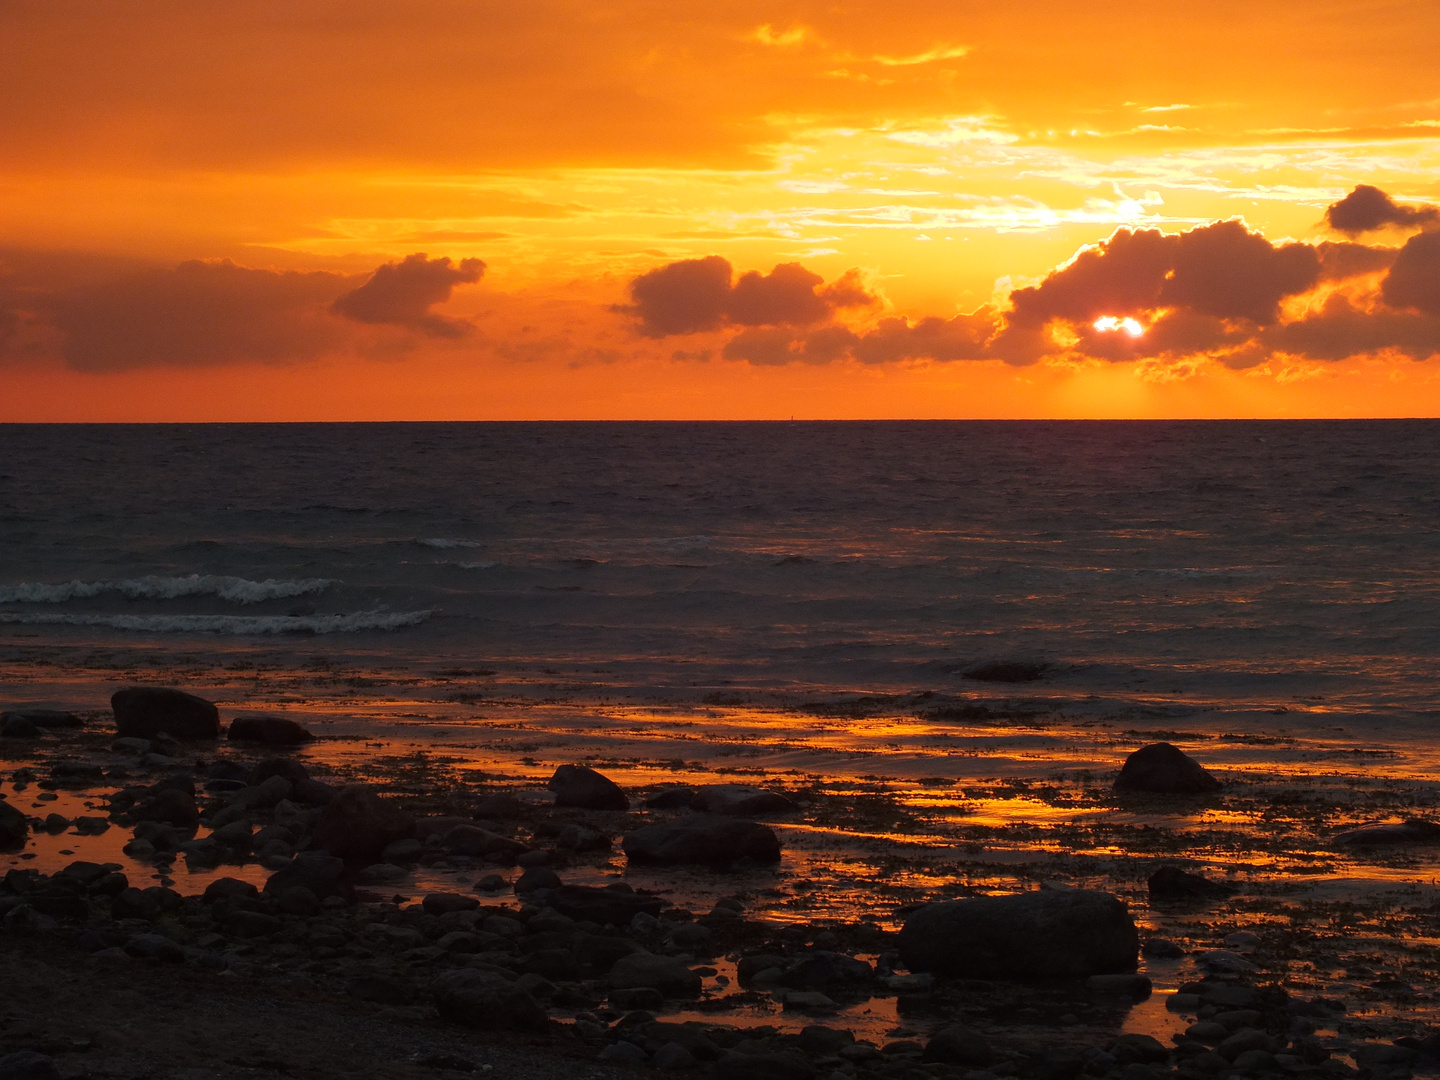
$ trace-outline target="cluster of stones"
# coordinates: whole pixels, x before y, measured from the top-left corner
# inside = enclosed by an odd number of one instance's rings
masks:
[[[364,785],[327,786],[292,758],[273,758],[248,769],[219,760],[200,779],[176,772],[151,785],[122,788],[111,799],[111,817],[135,830],[126,853],[164,866],[179,856],[198,867],[256,860],[272,872],[261,888],[233,877],[216,878],[201,896],[182,896],[166,883],[139,888],[115,865],[75,862],[53,875],[12,869],[0,884],[0,925],[13,934],[66,933],[95,956],[304,977],[361,999],[475,1028],[560,1035],[552,1011],[574,1017],[563,1034],[607,1062],[673,1071],[704,1070],[719,1080],[879,1077],[896,1080],[1098,1077],[1125,1080],[1271,1074],[1325,1077],[1349,1073],[1312,1035],[1331,1003],[1290,1001],[1281,989],[1254,985],[1255,965],[1231,952],[1207,957],[1213,973],[1170,998],[1168,1007],[1196,1018],[1173,1048],[1141,1035],[1124,1035],[1088,1049],[1046,1052],[997,1045],[963,1024],[944,1027],[926,1041],[866,1042],[843,1028],[814,1023],[797,1032],[657,1020],[656,1012],[700,997],[707,977],[731,991],[717,1006],[776,1001],[787,1011],[823,1015],[881,994],[942,1000],[949,987],[997,981],[1070,980],[1088,994],[1135,999],[1150,993],[1149,979],[1137,973],[1140,939],[1125,904],[1105,892],[1063,888],[920,905],[895,936],[863,923],[824,931],[749,918],[742,898],[727,897],[699,917],[620,882],[601,888],[566,884],[557,872],[570,853],[609,848],[631,798],[611,780],[585,766],[561,766],[550,781],[555,807],[575,814],[561,825],[530,823],[528,843],[513,824],[535,816],[515,795],[496,794],[477,807],[478,817],[417,817]],[[756,818],[793,809],[786,796],[739,785],[665,788],[645,803],[657,820],[623,833],[622,848],[629,861],[651,865],[773,863],[780,859],[780,838]],[[113,711],[127,750],[165,762],[170,740],[218,737],[214,706],[176,691],[136,690],[117,693]],[[386,902],[362,889],[404,875],[406,865],[425,860],[522,868],[507,902],[499,874],[482,876],[474,894],[432,892],[419,903]],[[1131,755],[1115,784],[1121,792],[1206,794],[1219,783],[1175,747],[1160,743]],[[1193,897],[1221,887],[1173,867],[1151,879],[1152,895]],[[1373,1076],[1406,1069],[1421,1047],[1373,1046],[1356,1052]],[[12,844],[38,823],[0,801],[0,841]],[[243,728],[244,737],[271,744],[303,741],[287,722]],[[734,988],[714,966],[721,955],[736,960]]]

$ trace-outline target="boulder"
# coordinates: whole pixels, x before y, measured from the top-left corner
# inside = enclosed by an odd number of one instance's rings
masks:
[[[774,863],[780,860],[781,852],[779,839],[773,830],[761,823],[721,816],[693,815],[675,821],[643,827],[625,836],[622,846],[628,859],[638,864],[670,865],[691,863],[724,866],[744,858],[760,863]]]
[[[275,757],[262,760],[251,769],[248,776],[249,785],[258,786],[275,776],[282,777],[292,785],[309,779],[309,771],[302,762],[292,757]]]
[[[0,720],[21,719],[39,728],[77,728],[83,726],[83,721],[75,714],[67,711],[46,709],[20,709],[0,713]]]
[[[314,825],[313,836],[316,845],[343,859],[375,859],[392,842],[409,837],[414,831],[414,820],[408,813],[388,802],[363,785],[348,785],[340,790],[321,812]]]
[[[0,1080],[59,1080],[60,1074],[55,1062],[50,1056],[31,1050],[20,1050],[0,1056]]]
[[[453,827],[442,836],[442,845],[447,852],[471,856],[486,856],[510,862],[526,850],[525,844],[470,824],[461,824]]]
[[[659,897],[633,892],[629,888],[576,886],[566,885],[552,891],[546,890],[530,895],[543,898],[544,902],[556,911],[578,922],[588,921],[601,925],[627,926],[637,913],[657,915],[667,904]]]
[[[639,988],[655,989],[668,998],[696,998],[700,996],[702,979],[676,958],[645,953],[634,953],[618,959],[610,970],[608,979],[612,988],[620,990]]]
[[[562,765],[557,768],[547,786],[555,793],[555,805],[596,810],[628,810],[630,803],[625,794],[613,781],[594,770],[584,766]]]
[[[0,800],[0,849],[12,850],[25,846],[30,833],[28,817],[8,801]]]
[[[794,803],[787,797],[779,793],[741,784],[724,784],[705,787],[698,790],[691,800],[692,808],[701,812],[744,817],[754,817],[770,814],[784,813],[794,810]]]
[[[342,859],[317,852],[305,852],[293,859],[289,864],[278,870],[266,881],[263,892],[277,897],[288,889],[299,887],[307,888],[318,898],[323,900],[331,896],[338,896],[348,901],[353,898],[353,891],[344,878],[345,865]]]
[[[1202,794],[1211,793],[1221,788],[1221,782],[1196,761],[1172,744],[1162,742],[1145,746],[1128,756],[1114,783],[1114,790],[1121,791],[1167,794]]]
[[[175,689],[152,687],[133,687],[120,690],[111,696],[111,706],[120,736],[153,739],[163,732],[177,739],[217,739],[219,735],[219,715],[215,705],[203,699]]]
[[[1148,891],[1152,899],[1168,900],[1218,898],[1234,894],[1237,890],[1232,886],[1190,873],[1173,866],[1162,866],[1151,875],[1147,882]]]
[[[911,970],[979,979],[1017,979],[1063,978],[1135,971],[1138,960],[1138,932],[1124,903],[1108,893],[1092,890],[1038,891],[1007,896],[981,897],[925,905],[910,914],[897,940],[901,957]]]
[[[1362,826],[1339,833],[1333,839],[1333,843],[1339,846],[1356,847],[1377,847],[1395,845],[1431,846],[1440,844],[1440,824],[1422,819],[1409,819],[1396,823],[1379,823]]]
[[[818,1075],[814,1066],[802,1055],[797,1052],[759,1053],[747,1054],[727,1050],[709,1069],[709,1080],[812,1080]]]
[[[472,911],[479,907],[479,898],[462,894],[445,892],[427,894],[423,899],[422,906],[425,913],[439,916],[459,911]]]
[[[531,995],[497,974],[477,969],[463,968],[447,972],[439,977],[430,990],[442,1019],[470,1027],[505,1031],[543,1030],[548,1022],[546,1012]]]
[[[653,794],[644,800],[644,807],[652,809],[686,809],[690,808],[695,797],[699,793],[697,788],[680,785],[678,786],[669,786]]]
[[[936,1032],[923,1051],[922,1061],[927,1062],[966,1066],[975,1069],[983,1069],[995,1062],[995,1055],[988,1041],[976,1031],[963,1025],[955,1024],[943,1028]]]
[[[492,819],[518,818],[527,815],[527,806],[512,792],[503,791],[491,795],[481,801],[475,808],[476,815],[481,818]]]
[[[135,819],[142,822],[160,822],[184,828],[191,828],[199,822],[199,811],[193,795],[176,787],[161,787],[157,785],[158,790],[152,789],[153,793],[134,810]]]
[[[11,738],[28,738],[38,736],[40,729],[35,723],[22,714],[10,713],[0,714],[0,737]]]
[[[228,728],[227,739],[231,741],[244,741],[272,745],[300,745],[314,740],[315,736],[296,721],[276,716],[252,715],[235,717]]]

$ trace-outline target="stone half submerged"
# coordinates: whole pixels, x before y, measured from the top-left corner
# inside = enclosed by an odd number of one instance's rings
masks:
[[[1101,890],[1044,890],[1007,896],[973,898],[925,905],[911,914],[899,934],[898,949],[909,969],[959,977],[993,980],[1024,980],[1083,977],[1136,971],[1138,963],[1139,934],[1124,902]]]

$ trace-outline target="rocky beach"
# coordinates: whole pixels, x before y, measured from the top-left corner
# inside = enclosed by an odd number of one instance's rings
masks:
[[[749,723],[773,734],[689,759],[664,758],[664,730],[703,725],[706,709],[679,710],[646,726],[650,754],[595,759],[570,740],[490,742],[488,754],[457,742],[461,722],[441,709],[348,730],[323,708],[276,710],[147,683],[117,690],[108,710],[11,709],[2,719],[0,942],[7,960],[1,1077],[331,1075],[365,1069],[396,1077],[457,1071],[540,1077],[656,1071],[719,1078],[1158,1080],[1162,1077],[1397,1077],[1440,1070],[1434,987],[1439,971],[1436,794],[1421,740],[1378,748],[1247,725],[1208,734],[1140,729],[940,696],[854,696],[790,709],[789,722],[859,743],[867,733],[893,745],[888,773],[780,767],[791,743],[773,736],[785,709],[752,710]],[[916,776],[902,744],[915,725],[946,747]],[[495,702],[493,730],[472,720],[466,735],[508,730]],[[572,728],[598,706],[568,705]],[[568,722],[552,702],[551,735]]]

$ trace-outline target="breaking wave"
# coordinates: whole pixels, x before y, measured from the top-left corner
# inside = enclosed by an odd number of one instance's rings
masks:
[[[154,615],[0,612],[0,623],[31,625],[58,625],[102,627],[136,632],[214,634],[241,636],[253,635],[350,633],[375,630],[390,631],[423,623],[433,614],[433,610],[388,613],[375,611],[323,615]]]
[[[216,575],[196,575],[164,577],[154,575],[135,579],[89,582],[76,580],[57,584],[29,583],[0,587],[0,603],[58,603],[116,593],[129,599],[159,599],[163,600],[212,595],[229,602],[245,604],[319,593],[336,583],[335,579],[267,580],[255,581],[237,577]]]

